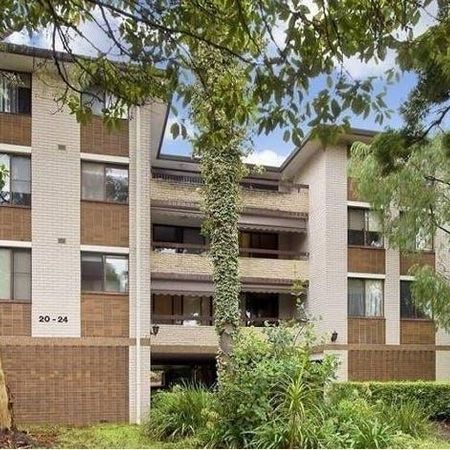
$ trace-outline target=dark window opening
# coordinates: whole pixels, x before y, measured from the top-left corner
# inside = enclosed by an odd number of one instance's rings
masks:
[[[185,227],[155,224],[153,227],[153,248],[161,252],[168,253],[175,253],[198,254],[205,252],[206,248],[206,239],[201,233],[201,229],[197,227]]]
[[[418,319],[428,319],[429,317],[425,312],[415,305],[412,296],[411,287],[412,281],[408,281],[402,280],[400,283],[400,310],[401,318]]]
[[[246,326],[263,326],[265,322],[272,323],[277,323],[279,318],[279,298],[278,294],[256,293],[248,292],[243,295],[243,318]]]
[[[278,257],[279,243],[278,234],[274,233],[266,233],[242,231],[239,236],[240,254],[242,256],[257,258],[266,258],[277,259]],[[270,252],[264,252],[264,250],[268,250]]]
[[[29,74],[0,70],[0,112],[7,113],[25,114],[30,115],[31,113],[31,75]]]
[[[348,208],[348,245],[363,246],[367,246],[379,248],[383,248],[383,241],[380,224],[374,212],[367,209],[355,208]]]

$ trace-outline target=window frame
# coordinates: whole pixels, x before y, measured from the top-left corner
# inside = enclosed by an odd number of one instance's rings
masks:
[[[103,203],[125,205],[129,205],[129,165],[125,164],[115,163],[106,163],[97,161],[83,160],[82,159],[80,167],[80,175],[81,179],[80,186],[80,197],[82,201],[93,202],[99,202]],[[86,164],[90,164],[101,165],[103,169],[102,195],[102,199],[89,199],[83,197],[83,167]],[[115,201],[107,199],[106,186],[106,177],[107,169],[112,169],[116,168],[128,171],[127,172],[127,200],[122,202],[123,201]]]
[[[32,303],[32,250],[26,248],[4,247],[0,247],[0,250],[5,250],[9,251],[10,267],[10,271],[9,275],[10,281],[10,298],[0,298],[0,302],[28,303]],[[29,291],[30,295],[29,299],[16,299],[14,294],[15,290],[15,253],[26,253],[30,255],[30,273],[29,271],[30,279],[30,289]]]
[[[92,252],[82,251],[80,257],[80,287],[82,293],[97,293],[117,295],[129,295],[129,255],[122,254],[106,253]],[[127,280],[127,287],[126,291],[109,291],[105,289],[106,285],[106,273],[105,269],[106,265],[106,259],[108,258],[125,259],[127,262],[128,271]],[[85,255],[101,257],[102,261],[102,290],[83,289],[83,281],[82,272],[83,256]]]
[[[4,111],[0,109],[0,114],[9,114],[14,115],[31,116],[32,114],[32,88],[33,86],[32,73],[23,71],[4,69],[0,69],[0,72],[4,72],[16,74],[22,76],[26,76],[28,79],[29,84],[29,88],[25,88],[29,90],[29,112],[14,112]],[[20,105],[20,101],[19,99],[19,103]]]
[[[350,318],[378,319],[382,319],[385,318],[385,280],[378,278],[367,278],[351,277],[347,277],[347,316]],[[382,288],[382,297],[381,314],[376,316],[370,316],[366,315],[366,283],[369,281],[377,281],[381,282]],[[350,303],[349,288],[348,290],[350,280],[358,280],[363,282],[363,287],[364,287],[363,291],[364,295],[363,299],[364,311],[364,315],[354,315],[350,314]]]
[[[374,211],[369,208],[352,206],[348,206],[347,211],[347,245],[350,247],[361,247],[375,249],[384,249],[385,247],[384,237],[381,231],[371,231],[369,228],[370,214]],[[350,211],[362,211],[364,215],[364,226],[363,230],[350,229]],[[349,233],[352,231],[362,231],[363,235],[363,244],[350,244]],[[381,246],[370,245],[370,233],[378,233]]]
[[[0,144],[0,155],[5,155],[9,160],[9,172],[8,176],[9,186],[9,191],[4,191],[0,190],[0,193],[4,192],[8,193],[10,197],[9,201],[0,202],[0,207],[5,206],[11,206],[18,207],[31,208],[32,204],[32,160],[31,155],[27,154],[10,153],[6,151],[2,151],[2,148]],[[11,178],[13,162],[15,158],[20,158],[25,159],[29,161],[30,175],[29,179],[30,191],[27,195],[28,195],[28,199],[24,203],[16,202],[12,194],[16,191],[12,191],[12,184],[13,180]],[[23,182],[27,180],[19,180]]]
[[[419,313],[417,308],[412,299],[412,295],[410,286],[413,281],[411,280],[402,280],[401,278],[400,283],[399,297],[400,315],[400,320],[422,320],[429,321],[433,320],[424,312],[422,313],[422,317],[420,317],[421,314]],[[402,284],[406,283],[409,285],[409,292],[410,296],[409,300],[410,304],[410,308],[414,311],[414,316],[404,316],[402,313],[402,305],[404,297],[402,295]]]

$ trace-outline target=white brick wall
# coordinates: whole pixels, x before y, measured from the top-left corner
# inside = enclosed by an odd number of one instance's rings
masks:
[[[153,109],[150,105],[133,111],[129,129],[130,149],[129,182],[129,218],[130,223],[129,264],[130,337],[140,338],[149,336],[150,329],[151,297],[150,258],[151,248],[150,182],[151,178],[150,158],[151,144],[150,127]],[[136,369],[137,359],[137,347],[130,347],[130,364],[129,368],[130,392],[130,421],[135,422],[144,417],[148,412],[150,399],[150,348],[141,346],[140,357],[141,372],[140,379],[140,400],[141,418],[137,417],[136,393],[138,380]],[[136,323],[136,312],[138,295],[140,299],[140,336],[137,336]]]
[[[66,108],[59,111],[54,99],[62,82],[49,79],[43,81],[33,74],[32,113],[32,336],[49,336],[80,337],[80,128],[74,116],[70,115]],[[39,315],[50,316],[50,322],[46,323],[39,322]],[[69,323],[57,323],[58,316],[67,316]],[[58,150],[59,144],[67,146],[65,150]],[[67,240],[62,244],[58,243],[58,237]]]
[[[450,351],[436,351],[436,381],[450,381]]]
[[[342,148],[331,148],[324,151],[318,150],[300,171],[297,181],[309,185],[309,196],[310,200],[309,211],[308,245],[310,254],[309,265],[309,275],[310,281],[308,305],[309,312],[316,318],[321,318],[317,324],[317,331],[329,343],[332,331],[338,331],[338,344],[345,344],[347,339],[347,200],[346,179],[347,167],[346,150]]]
[[[389,249],[386,242],[386,272],[384,288],[384,313],[386,321],[386,344],[392,344],[396,345],[400,344],[400,262],[399,251],[390,248]]]

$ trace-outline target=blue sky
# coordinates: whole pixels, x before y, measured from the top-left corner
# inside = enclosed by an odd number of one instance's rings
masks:
[[[282,131],[276,131],[267,136],[265,135],[253,137],[254,149],[253,153],[249,156],[248,161],[253,163],[274,166],[279,166],[295,146],[291,142],[283,142]],[[390,121],[384,125],[393,128],[398,128],[401,124],[401,118],[398,112],[400,107],[405,101],[409,93],[415,84],[415,76],[411,74],[403,74],[399,82],[387,87],[387,93],[385,100],[394,113]],[[345,61],[345,69],[355,79],[371,76],[381,76],[386,70],[396,65],[392,54],[388,54],[386,60],[378,64],[374,62],[365,63],[353,58]],[[51,46],[50,33],[44,32],[31,36],[25,33],[15,33],[9,37],[7,41],[46,48]],[[168,154],[189,155],[191,151],[189,142],[180,138],[173,140],[167,126],[162,152]],[[353,127],[374,130],[381,130],[380,126],[374,122],[374,116],[370,115],[365,119],[358,117],[351,117],[351,123]],[[432,15],[435,6],[431,5],[431,14],[423,16],[414,29],[417,36],[427,29],[432,22]],[[98,43],[99,47],[107,45],[100,37],[99,29],[91,24],[83,24],[83,32],[87,35],[99,35]],[[73,50],[79,53],[86,54],[92,53],[93,49],[83,42],[76,42],[73,46]],[[284,40],[283,26],[276,31],[275,39]],[[319,80],[311,85],[311,92],[316,92],[321,88]],[[313,0],[303,0],[311,6]],[[174,119],[169,116],[169,125]],[[182,111],[179,116],[183,117]],[[382,87],[381,82],[378,87]]]

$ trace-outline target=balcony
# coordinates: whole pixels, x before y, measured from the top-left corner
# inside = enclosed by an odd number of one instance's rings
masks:
[[[240,248],[241,253],[254,255],[261,254],[266,257],[256,257],[240,256],[240,272],[242,280],[257,279],[266,282],[276,282],[282,280],[308,279],[309,271],[308,255],[304,253],[264,249]],[[210,277],[212,273],[212,265],[206,254],[208,249],[204,246],[191,244],[178,244],[157,242],[152,244],[154,249],[151,256],[152,276],[174,275],[178,278],[203,277]]]
[[[302,185],[292,184],[283,186],[284,191],[273,190],[274,185],[267,185],[266,187],[253,185],[248,182],[242,184],[242,203],[244,208],[244,212],[256,212],[262,214],[278,215],[282,212],[284,217],[305,217],[309,209],[309,199],[308,188]],[[176,207],[198,209],[201,198],[200,190],[202,183],[200,176],[184,176],[167,174],[161,171],[154,170],[152,174],[151,195],[152,204],[160,206],[161,205]]]

